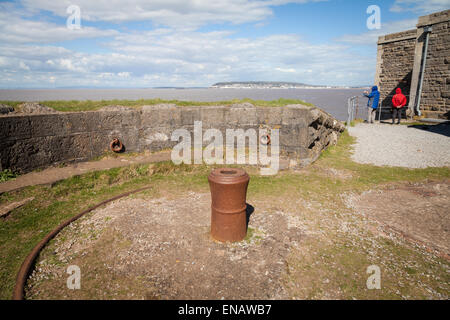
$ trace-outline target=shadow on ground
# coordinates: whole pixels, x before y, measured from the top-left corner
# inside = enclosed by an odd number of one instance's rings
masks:
[[[248,230],[248,226],[249,224],[250,218],[254,211],[254,207],[251,205],[247,203],[246,204],[246,226]]]
[[[413,128],[426,131],[433,133],[440,134],[445,136],[450,137],[450,121],[445,123],[439,124],[433,124],[427,125],[429,124],[412,125],[408,125],[408,128]]]

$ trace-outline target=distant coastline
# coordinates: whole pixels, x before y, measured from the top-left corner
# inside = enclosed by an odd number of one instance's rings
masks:
[[[245,81],[243,82],[219,82],[214,84],[209,88],[224,88],[231,89],[229,88],[246,89],[344,89],[361,88],[365,88],[369,86],[349,87],[351,86],[334,86],[316,85],[312,85],[303,83],[291,82],[283,82],[261,81]]]
[[[361,86],[337,86],[315,85],[306,84],[302,83],[288,82],[253,81],[247,82],[219,82],[212,85],[203,87],[197,86],[198,87],[180,86],[166,86],[144,87],[92,87],[78,86],[46,87],[9,87],[0,88],[0,91],[18,91],[61,90],[155,90],[193,90],[198,89],[202,90],[207,89],[217,89],[215,88],[224,89],[366,89],[371,87],[371,85]]]
[[[236,99],[248,99],[266,101],[271,101],[280,99],[301,100],[314,104],[332,115],[339,120],[347,120],[347,110],[348,98],[354,96],[362,96],[363,89],[359,88],[325,88],[315,87],[313,88],[272,88],[266,89],[246,88],[242,89],[238,88],[166,88],[162,89],[144,88],[136,88],[132,89],[128,88],[102,89],[95,88],[83,89],[20,89],[16,90],[12,89],[0,89],[0,103],[5,103],[9,101],[34,102],[41,102],[44,104],[49,101],[99,101],[103,100],[107,101],[114,100],[110,104],[120,104],[121,100],[159,99],[166,100],[192,101],[205,102],[215,102],[228,101]]]

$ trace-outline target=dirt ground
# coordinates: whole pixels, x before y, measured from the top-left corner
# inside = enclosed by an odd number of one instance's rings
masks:
[[[449,252],[449,226],[448,207],[450,191],[450,181],[437,183],[403,184],[369,191],[359,195],[351,194],[343,195],[349,211],[345,214],[333,214],[331,209],[298,198],[278,203],[257,199],[248,200],[254,210],[250,218],[247,238],[239,243],[225,244],[214,241],[209,235],[210,215],[210,194],[206,193],[168,194],[165,198],[151,199],[144,194],[116,201],[82,218],[65,229],[44,249],[26,288],[26,299],[269,299],[314,298],[330,299],[348,298],[336,284],[349,278],[343,265],[356,262],[362,275],[352,275],[365,287],[365,260],[359,256],[357,250],[361,248],[390,267],[401,268],[405,265],[417,264],[417,259],[411,255],[408,261],[388,261],[384,247],[379,246],[378,237],[395,238],[413,245],[419,244],[427,254],[432,251],[444,256]],[[69,290],[65,284],[69,276],[66,272],[68,265],[78,265],[81,271],[81,290]],[[448,299],[448,281],[437,278],[441,287],[438,291],[421,282],[429,298]],[[392,281],[399,297],[408,298],[396,284],[401,277],[397,275],[383,277],[385,282]],[[334,234],[344,235],[344,249],[338,249],[339,237]],[[425,261],[431,261],[432,256],[425,256]],[[333,246],[333,251],[325,251],[329,246]],[[345,258],[344,264],[339,265],[338,261]],[[366,229],[375,232],[372,237]]]
[[[450,185],[447,183],[436,183],[418,184],[414,184],[399,186],[391,186],[387,189],[381,190],[371,190],[362,194],[355,199],[349,201],[357,212],[362,212],[369,217],[374,219],[380,223],[384,232],[394,232],[431,250],[437,251],[442,256],[450,261],[450,217],[449,213],[450,197]]]

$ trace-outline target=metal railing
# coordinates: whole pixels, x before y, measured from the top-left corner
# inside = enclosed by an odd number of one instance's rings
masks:
[[[346,125],[350,126],[351,122],[357,118],[360,111],[359,108],[360,110],[359,100],[360,96],[353,96],[349,98],[348,99],[348,115]],[[392,109],[392,105],[390,101],[390,99],[388,105],[383,106],[383,103],[381,98],[377,109],[378,115],[378,121],[381,121],[381,114],[384,110],[388,109],[390,110]],[[393,95],[389,95],[385,97],[384,96],[383,100],[389,97],[393,98]],[[409,101],[409,95],[405,95],[407,98],[408,103]],[[407,103],[406,108],[408,105]]]
[[[353,121],[358,116],[359,106],[359,96],[353,96],[348,99],[348,109],[347,126],[350,126],[351,121]]]

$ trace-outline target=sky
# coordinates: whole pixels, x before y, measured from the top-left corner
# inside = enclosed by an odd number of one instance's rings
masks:
[[[450,0],[430,0],[426,1],[406,0],[228,0],[30,0],[0,1],[0,88],[49,88],[72,87],[126,88],[173,87],[207,87],[217,82],[232,81],[281,81],[298,82],[316,85],[352,86],[371,85],[374,79],[378,36],[415,28],[419,16],[450,8]],[[372,4],[380,9],[380,29],[368,28],[367,20],[372,21],[374,11],[366,12]]]

